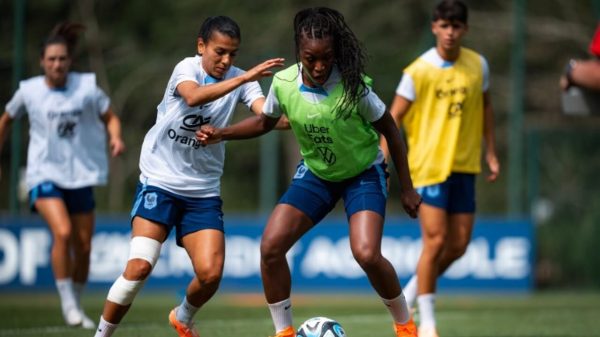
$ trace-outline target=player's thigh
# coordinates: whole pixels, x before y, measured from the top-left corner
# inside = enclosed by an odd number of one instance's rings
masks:
[[[381,214],[370,210],[364,210],[353,214],[349,220],[349,233],[351,249],[354,254],[367,255],[380,252],[381,248],[381,243],[383,231],[383,226],[384,220]]]
[[[271,214],[263,233],[261,243],[261,252],[269,251],[271,252],[275,251],[284,253],[288,251],[299,238],[314,226],[313,222],[307,214],[294,206],[280,202],[275,208]]]
[[[210,228],[197,231],[183,236],[181,240],[183,246],[191,259],[194,270],[198,273],[206,274],[221,275],[223,269],[225,253],[225,242],[224,233],[220,230]]]
[[[132,229],[131,233],[132,239],[130,243],[128,260],[123,275],[127,280],[141,280],[146,278],[151,272],[160,253],[161,245],[166,239],[168,235],[168,231],[166,227],[159,223],[143,218],[139,216],[135,216],[132,221]]]
[[[71,236],[72,227],[67,208],[62,198],[56,197],[52,197],[44,198],[46,197],[37,199],[34,203],[35,208],[37,211],[47,223],[54,237],[57,238],[67,239]]]
[[[443,245],[447,239],[448,229],[448,223],[447,212],[442,208],[423,203],[419,208],[419,219],[423,243],[426,245],[430,244],[435,245]]]
[[[140,216],[135,216],[132,221],[131,237],[142,236],[148,238],[153,239],[161,243],[165,241],[169,233],[168,228],[164,225],[158,222],[147,219]]]

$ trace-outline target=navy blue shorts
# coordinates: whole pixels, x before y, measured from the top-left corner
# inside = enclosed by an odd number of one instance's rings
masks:
[[[169,233],[175,227],[176,235],[176,241],[179,246],[182,246],[181,240],[185,235],[205,229],[215,229],[224,232],[222,205],[222,201],[220,197],[196,198],[181,196],[151,185],[145,185],[138,183],[135,195],[136,195],[131,214],[132,219],[136,216],[164,225]]]
[[[387,165],[383,163],[372,166],[355,177],[338,182],[332,182],[321,179],[312,173],[305,165],[303,161],[301,161],[290,185],[284,195],[280,198],[279,203],[291,205],[303,212],[316,224],[322,220],[335,206],[339,199],[343,198],[347,218],[360,211],[368,210],[373,211],[385,218],[385,209],[387,197],[387,185],[386,180],[389,175],[387,171]]]
[[[417,188],[417,192],[421,195],[424,203],[444,209],[449,213],[474,213],[476,208],[475,195],[475,175],[463,173],[452,173],[447,180],[441,183]]]
[[[35,204],[36,200],[43,198],[59,198],[63,200],[69,214],[85,213],[92,212],[95,207],[95,203],[93,191],[91,186],[73,189],[65,189],[58,186],[52,182],[42,182],[29,191],[29,202],[31,211],[36,213]]]

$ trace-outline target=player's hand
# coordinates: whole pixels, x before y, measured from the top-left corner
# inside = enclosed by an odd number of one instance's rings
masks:
[[[219,143],[222,139],[221,129],[215,127],[211,125],[203,125],[200,129],[195,132],[196,138],[200,143],[204,146],[211,144]]]
[[[500,173],[500,165],[495,153],[487,153],[486,156],[486,160],[488,167],[490,173],[489,174],[486,179],[488,182],[492,182],[496,181]]]
[[[418,214],[418,210],[422,202],[422,197],[413,189],[409,189],[411,190],[401,192],[400,198],[404,209],[408,215],[412,218],[417,218]]]
[[[121,138],[113,138],[115,139],[111,139],[109,143],[111,156],[115,157],[121,154],[125,151],[125,145]]]
[[[283,67],[285,58],[274,58],[266,61],[248,70],[244,75],[248,82],[258,80],[264,77],[269,77],[273,75],[272,69],[276,67]]]

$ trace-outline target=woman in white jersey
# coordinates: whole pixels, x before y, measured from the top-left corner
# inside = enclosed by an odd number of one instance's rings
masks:
[[[381,253],[381,243],[387,195],[385,181],[387,173],[383,155],[378,147],[378,133],[382,134],[391,144],[395,167],[402,185],[402,203],[408,214],[415,217],[421,199],[413,188],[407,165],[404,144],[390,114],[385,110],[385,106],[371,88],[371,81],[364,74],[365,58],[363,49],[341,14],[333,9],[318,7],[303,10],[297,13],[294,21],[296,54],[300,62],[276,74],[261,115],[247,119],[230,127],[219,129],[207,126],[197,133],[199,141],[209,143],[223,139],[241,139],[256,136],[271,130],[281,116],[286,116],[299,144],[303,158],[289,187],[273,211],[264,231],[261,243],[261,273],[265,294],[276,331],[276,337],[295,337],[291,309],[291,277],[285,254],[301,236],[320,222],[335,206],[339,199],[343,199],[349,226],[350,245],[353,255],[392,315],[396,337],[416,337],[416,328],[411,318],[394,268]]]
[[[84,27],[80,24],[64,23],[56,26],[42,45],[40,61],[44,74],[21,82],[18,89],[6,107],[5,113],[0,118],[0,149],[13,119],[28,115],[30,127],[26,179],[31,205],[47,222],[53,237],[51,260],[54,276],[61,301],[62,312],[67,325],[94,329],[95,325],[84,313],[80,304],[80,296],[88,277],[91,243],[94,226],[94,201],[92,187],[106,183],[108,174],[106,136],[108,130],[111,155],[116,156],[124,151],[120,122],[109,106],[110,100],[97,85],[94,74],[70,72],[72,55],[79,33]]]
[[[224,259],[224,243],[222,203],[220,197],[220,178],[222,174],[225,150],[223,143],[203,147],[195,138],[194,132],[202,125],[208,123],[224,126],[229,125],[237,103],[243,103],[255,113],[260,113],[265,100],[257,80],[273,74],[269,69],[283,65],[283,59],[278,58],[265,61],[246,72],[232,65],[241,41],[240,29],[232,19],[224,16],[207,18],[202,25],[197,40],[197,56],[186,58],[177,64],[170,78],[162,102],[158,105],[156,122],[146,135],[142,147],[140,161],[141,174],[132,213],[132,235],[129,258],[124,272],[115,282],[109,291],[97,332],[95,337],[106,337],[111,335],[130,307],[134,298],[148,277],[159,256],[161,247],[171,230],[175,228],[177,244],[184,247],[191,259],[195,276],[189,284],[183,302],[169,313],[169,321],[180,336],[191,337],[198,335],[193,325],[193,314],[216,293],[222,276]]]

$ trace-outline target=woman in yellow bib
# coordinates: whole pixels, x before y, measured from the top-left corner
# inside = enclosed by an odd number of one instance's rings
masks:
[[[474,51],[460,46],[462,38],[467,32],[468,8],[460,1],[445,0],[438,4],[433,13],[431,28],[436,40],[436,46],[425,52],[405,69],[390,110],[397,124],[403,126],[407,138],[409,167],[414,186],[424,199],[419,211],[423,247],[416,272],[405,288],[406,300],[411,307],[417,299],[420,315],[419,337],[437,337],[434,310],[436,279],[456,260],[463,255],[469,243],[474,222],[475,202],[475,176],[480,170],[482,136],[485,142],[485,159],[490,172],[487,181],[495,181],[500,169],[495,149],[493,112],[489,92],[489,71],[485,58]],[[382,140],[384,151],[387,155],[386,140]]]

